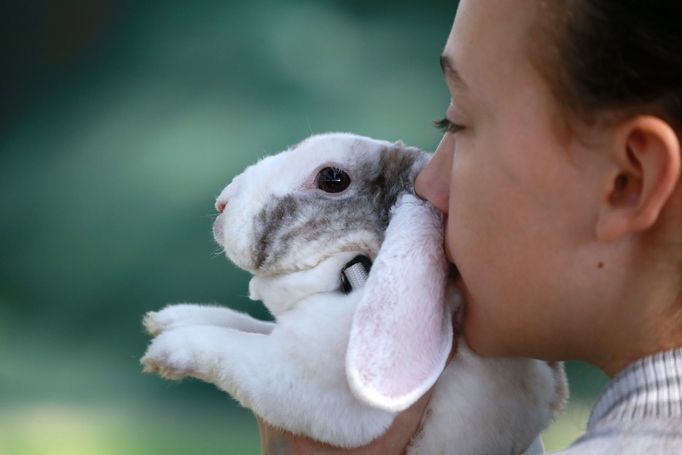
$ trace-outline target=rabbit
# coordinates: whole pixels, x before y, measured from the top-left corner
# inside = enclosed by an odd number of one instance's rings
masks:
[[[146,315],[143,324],[153,338],[141,362],[145,370],[176,381],[189,375],[214,384],[271,425],[343,448],[363,446],[383,434],[398,414],[433,387],[431,399],[419,429],[407,448],[407,454],[523,454],[566,402],[567,388],[563,364],[529,359],[482,358],[474,354],[459,335],[455,356],[448,362],[461,303],[448,281],[449,267],[443,252],[443,217],[434,207],[414,194],[414,179],[431,155],[398,141],[394,143],[345,133],[326,133],[310,137],[280,153],[264,158],[233,179],[216,199],[217,217],[213,226],[214,237],[232,263],[254,275],[249,282],[249,298],[262,301],[276,321],[262,321],[228,308],[186,304],[173,305]],[[345,290],[343,269],[361,257],[371,262],[371,270]]]

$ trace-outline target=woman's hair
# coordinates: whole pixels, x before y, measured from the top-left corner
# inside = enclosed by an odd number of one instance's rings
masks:
[[[531,61],[547,81],[554,96],[572,120],[579,119],[584,122],[617,118],[625,115],[639,113],[656,115],[668,121],[678,132],[682,131],[682,0],[542,0],[536,24],[543,39],[531,38]]]
[[[547,82],[560,110],[560,127],[563,132],[575,131],[575,127],[600,122],[613,123],[638,114],[655,115],[669,122],[682,142],[682,0],[541,0],[534,32],[529,37],[531,62]],[[659,229],[650,237],[659,252],[670,252],[678,270],[682,271],[682,240],[677,211],[682,204],[682,192],[678,191],[676,197],[678,201],[671,204],[660,215]],[[682,302],[682,272],[680,276],[678,302]],[[678,306],[678,316],[682,322],[682,312]]]

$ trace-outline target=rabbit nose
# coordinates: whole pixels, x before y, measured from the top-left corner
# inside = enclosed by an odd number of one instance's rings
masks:
[[[224,213],[223,212],[227,204],[227,201],[225,200],[217,200],[215,206],[216,210],[220,213]]]

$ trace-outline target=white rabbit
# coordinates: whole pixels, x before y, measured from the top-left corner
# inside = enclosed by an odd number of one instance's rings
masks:
[[[563,366],[530,359],[485,359],[472,354],[460,337],[454,359],[446,365],[453,341],[453,317],[458,302],[446,290],[448,267],[443,251],[443,219],[436,209],[414,196],[414,178],[430,156],[413,147],[341,133],[313,136],[287,150],[250,166],[224,189],[215,203],[219,213],[214,225],[214,236],[232,262],[254,275],[249,284],[250,298],[262,300],[277,322],[265,322],[226,308],[176,304],[146,315],[143,325],[155,337],[141,361],[145,369],[170,379],[194,376],[218,386],[273,426],[348,449],[367,444],[387,430],[398,411],[405,409],[436,384],[420,429],[408,448],[408,454],[523,454],[563,404],[567,395]],[[343,268],[360,254],[374,262],[366,282],[345,293],[340,290]]]

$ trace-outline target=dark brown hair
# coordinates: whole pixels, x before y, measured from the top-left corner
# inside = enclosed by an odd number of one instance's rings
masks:
[[[682,0],[542,0],[537,22],[541,35],[531,39],[531,60],[548,82],[551,90],[570,120],[578,119],[590,123],[596,120],[607,120],[637,113],[657,115],[670,123],[678,132],[682,131]]]

